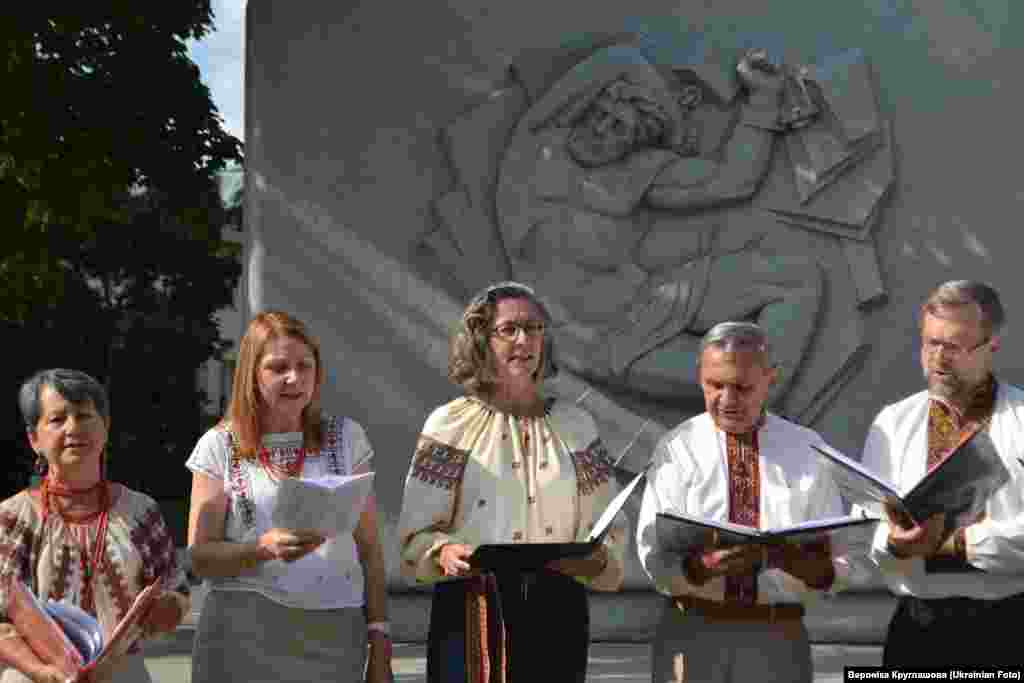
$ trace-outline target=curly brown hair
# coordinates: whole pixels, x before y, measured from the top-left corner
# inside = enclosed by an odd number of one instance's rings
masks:
[[[491,285],[474,296],[464,311],[459,325],[450,339],[448,366],[448,379],[461,387],[468,395],[486,397],[492,394],[497,386],[490,347],[490,340],[498,302],[504,299],[524,299],[536,306],[549,330],[552,319],[547,308],[531,287],[518,283],[505,281]],[[545,332],[540,364],[534,379],[538,382],[556,375],[558,370],[555,360],[554,342],[549,332]]]

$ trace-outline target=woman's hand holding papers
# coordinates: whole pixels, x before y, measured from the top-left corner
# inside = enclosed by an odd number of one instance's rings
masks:
[[[258,543],[264,559],[278,559],[288,562],[293,562],[313,551],[325,542],[325,537],[317,531],[311,530],[298,530],[274,528],[261,535]]]
[[[173,631],[188,612],[190,605],[189,597],[174,591],[162,591],[151,606],[143,621],[143,627],[146,635]]]

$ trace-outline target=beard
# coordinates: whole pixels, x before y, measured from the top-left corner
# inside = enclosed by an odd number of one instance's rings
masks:
[[[974,381],[967,377],[952,370],[947,371],[943,376],[928,370],[924,370],[923,374],[928,386],[929,392],[944,399],[956,402],[965,401],[971,398],[976,390],[984,380]]]

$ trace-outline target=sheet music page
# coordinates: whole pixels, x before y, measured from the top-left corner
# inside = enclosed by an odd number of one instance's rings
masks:
[[[364,506],[372,490],[373,472],[349,476],[332,475],[309,479],[288,478],[280,482],[276,501],[272,516],[272,522],[275,527],[302,530],[316,530],[328,538],[352,532],[357,525]]]
[[[588,538],[588,542],[592,542],[601,540],[614,520],[616,516],[624,506],[629,497],[639,484],[646,474],[646,470],[636,476],[610,502],[596,522],[592,531]]]
[[[738,545],[761,542],[765,534],[757,529],[727,522],[721,522],[699,518],[676,512],[657,513],[655,530],[659,546],[669,551],[684,554],[707,545],[711,542],[711,532],[717,532],[720,546]]]
[[[884,480],[866,468],[860,463],[845,456],[834,449],[826,446],[811,445],[811,449],[821,456],[819,460],[826,468],[847,502],[864,506],[876,503],[890,503],[902,508],[904,507],[898,491],[893,484]]]
[[[772,529],[766,532],[769,540],[782,540],[786,542],[799,544],[819,540],[828,537],[835,543],[847,544],[872,535],[879,520],[877,517],[863,514],[851,515],[809,521],[789,526]]]

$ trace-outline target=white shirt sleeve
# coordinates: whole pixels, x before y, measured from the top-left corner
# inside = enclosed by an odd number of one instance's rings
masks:
[[[687,581],[682,566],[684,558],[678,553],[669,551],[658,546],[656,534],[656,516],[658,512],[673,511],[686,512],[685,497],[689,485],[687,469],[681,458],[675,457],[674,448],[685,449],[678,442],[672,443],[663,439],[656,448],[647,480],[638,519],[637,540],[638,555],[642,566],[657,590],[665,595],[674,596],[687,594],[715,600],[722,600],[724,596],[724,582],[719,578],[711,579],[701,587]]]
[[[374,452],[364,429],[360,424],[348,418],[345,426],[348,433],[351,463],[351,474],[359,474],[371,471],[373,467],[373,460]]]
[[[189,470],[203,474],[217,480],[225,481],[225,473],[228,468],[228,461],[230,457],[230,436],[227,431],[214,428],[209,430],[200,438],[185,465]]]
[[[861,535],[843,534],[835,536],[830,549],[835,577],[832,585],[824,593],[834,594],[854,586],[877,583],[877,571],[873,563],[866,557],[873,537],[866,533]],[[817,494],[810,499],[808,519],[824,519],[838,517],[846,514],[846,507],[838,487],[828,468],[822,464],[817,469],[814,488]],[[857,514],[861,512],[855,507],[850,514]],[[822,441],[822,446],[829,446]]]
[[[861,464],[884,480],[895,483],[899,487],[896,463],[897,454],[891,449],[893,428],[884,410],[875,420],[871,426],[862,453]],[[882,520],[878,523],[869,552],[869,558],[889,583],[893,577],[923,573],[924,563],[921,558],[898,558],[888,550],[888,540],[890,528],[884,509],[878,506],[870,510]]]
[[[1024,452],[1024,420],[1020,418],[1021,407],[1004,409],[994,416],[989,433],[999,452],[1010,475],[1010,481],[993,494],[987,504],[987,514],[982,520],[965,528],[965,546],[967,561],[975,567],[991,574],[1024,576],[1024,462],[1018,459]]]

